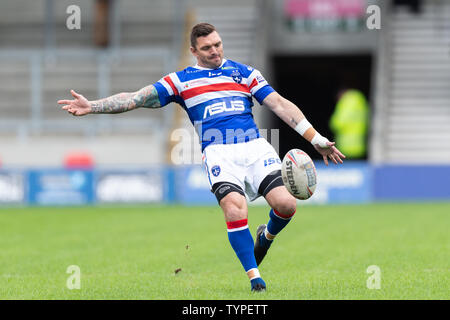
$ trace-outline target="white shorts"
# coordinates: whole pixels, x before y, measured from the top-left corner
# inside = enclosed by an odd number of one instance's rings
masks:
[[[204,166],[207,172],[209,184],[212,190],[213,185],[219,182],[229,182],[240,186],[251,202],[260,196],[258,190],[261,183],[267,175],[276,170],[281,170],[281,161],[275,149],[263,138],[258,138],[247,142],[232,144],[215,144],[209,145],[204,149],[202,158]]]

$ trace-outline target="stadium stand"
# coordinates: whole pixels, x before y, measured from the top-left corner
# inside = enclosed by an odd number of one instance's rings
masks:
[[[396,163],[447,163],[450,159],[450,111],[450,66],[449,53],[450,31],[450,3],[446,1],[424,1],[420,12],[415,12],[403,7],[385,13],[383,23],[382,45],[379,52],[381,62],[378,71],[378,94],[380,98],[376,107],[376,122],[377,130],[374,135],[372,158],[375,162]]]
[[[65,154],[87,142],[97,164],[155,164],[165,162],[166,143],[173,117],[174,104],[162,110],[139,110],[118,115],[102,115],[94,117],[74,118],[61,111],[55,102],[59,99],[68,97],[71,88],[90,99],[94,99],[125,91],[134,91],[157,80],[162,76],[177,69],[180,57],[184,15],[190,7],[203,7],[195,13],[198,21],[207,20],[218,25],[227,44],[227,53],[235,59],[246,62],[251,61],[251,40],[256,30],[252,27],[256,17],[256,0],[233,1],[225,6],[222,1],[171,1],[119,0],[110,2],[110,46],[104,49],[95,46],[94,30],[95,0],[63,1],[43,0],[30,1],[22,0],[4,0],[0,5],[0,90],[1,100],[0,139],[7,153],[3,152],[5,163],[20,165],[60,165]],[[66,26],[67,6],[77,4],[81,10],[81,30],[69,30]],[[26,154],[40,154],[40,159],[32,159]],[[143,156],[141,150],[144,145],[148,153]]]
[[[448,162],[450,158],[449,107],[450,103],[449,82],[450,3],[446,1],[423,0],[419,13],[403,8],[393,10],[382,4],[382,31],[378,40],[373,42],[375,33],[365,32],[347,37],[335,34],[320,36],[316,34],[280,35],[282,20],[268,11],[280,7],[283,1],[230,0],[225,3],[219,0],[152,0],[119,0],[111,2],[110,23],[110,47],[103,49],[95,46],[94,33],[95,0],[79,0],[75,3],[81,7],[81,30],[68,30],[65,23],[68,15],[65,9],[74,2],[67,0],[2,0],[0,6],[0,142],[4,151],[0,151],[4,164],[35,165],[59,165],[67,152],[87,144],[97,164],[154,164],[166,162],[167,142],[172,127],[175,105],[169,106],[164,110],[139,110],[118,115],[89,116],[76,119],[59,110],[55,100],[69,97],[69,89],[73,88],[92,100],[122,91],[133,91],[157,80],[164,74],[180,68],[182,41],[188,26],[184,27],[185,13],[194,8],[194,21],[209,21],[219,29],[225,44],[227,57],[260,68],[270,80],[270,68],[264,58],[269,54],[282,50],[286,53],[356,51],[373,51],[377,61],[374,75],[374,118],[370,160],[376,162],[406,162],[413,163]],[[274,33],[270,33],[263,21],[273,22]],[[188,118],[183,114],[184,127],[192,131]],[[273,43],[267,43],[267,35],[274,35]],[[261,108],[254,108],[257,120]],[[41,159],[33,159],[30,155],[40,154]],[[142,153],[143,144],[148,152]]]

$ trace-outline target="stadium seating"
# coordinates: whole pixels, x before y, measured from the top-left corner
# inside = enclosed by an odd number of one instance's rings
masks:
[[[384,119],[378,119],[384,123],[383,134],[378,138],[384,140],[383,145],[374,156],[385,162],[430,163],[438,163],[447,162],[450,158],[450,114],[449,110],[450,102],[450,68],[449,51],[450,29],[450,2],[425,1],[421,13],[416,14],[406,8],[395,11],[389,18],[388,23],[384,25],[384,34],[388,46],[383,53],[386,66],[384,77],[384,104],[379,104],[377,112],[383,112]]]
[[[31,96],[31,91],[25,87],[29,88],[31,75],[30,68],[30,64],[26,61],[7,61],[0,59],[0,95],[3,99],[0,99],[0,108],[2,115],[0,121],[16,119],[24,120],[31,119],[31,110],[30,106]]]
[[[209,21],[219,28],[227,47],[227,56],[245,63],[251,63],[252,38],[256,31],[253,25],[257,15],[256,0],[232,1],[225,6],[222,1],[188,1],[146,0],[117,0],[111,14],[112,24],[109,49],[103,50],[95,46],[93,39],[95,0],[80,0],[75,3],[81,9],[81,30],[70,30],[66,28],[67,6],[74,4],[71,0],[2,0],[0,14],[0,112],[0,138],[4,150],[8,150],[4,157],[4,163],[24,165],[51,165],[59,163],[66,153],[79,147],[87,140],[98,164],[161,163],[165,161],[166,143],[171,127],[174,106],[169,106],[163,110],[138,110],[118,115],[89,116],[75,119],[59,109],[56,101],[61,98],[70,98],[69,89],[73,89],[92,100],[120,92],[133,91],[156,81],[166,73],[176,70],[180,53],[180,39],[183,34],[183,14],[185,10],[194,7],[199,8],[195,14],[197,21]],[[143,156],[140,151],[143,145],[150,154]],[[40,154],[40,159],[32,159],[26,154]],[[117,150],[117,144],[123,142],[122,151]],[[186,117],[185,125],[192,131]]]

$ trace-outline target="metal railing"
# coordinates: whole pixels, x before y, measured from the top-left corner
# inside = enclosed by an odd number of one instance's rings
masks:
[[[372,86],[372,92],[375,92],[373,101],[374,103],[372,125],[370,136],[370,141],[369,160],[375,164],[384,162],[386,150],[385,149],[387,116],[390,91],[390,81],[389,72],[391,68],[391,59],[392,55],[389,40],[391,36],[390,24],[392,19],[390,13],[390,2],[385,3],[380,3],[381,9],[381,16],[383,17],[382,30],[379,34],[375,59]]]
[[[111,65],[120,61],[131,60],[141,60],[145,59],[163,61],[163,66],[158,66],[162,71],[161,77],[174,70],[173,65],[173,57],[169,48],[157,48],[133,49],[129,48],[117,50],[103,49],[84,49],[76,50],[62,49],[42,50],[38,49],[28,50],[0,50],[0,61],[13,63],[24,62],[28,64],[28,70],[25,74],[29,75],[29,79],[23,83],[23,92],[29,93],[29,117],[21,117],[13,118],[0,115],[0,132],[14,132],[19,136],[35,133],[47,132],[51,133],[66,132],[83,133],[87,135],[94,135],[108,128],[117,128],[117,130],[151,132],[162,131],[171,126],[167,125],[172,121],[172,108],[167,108],[163,113],[163,118],[152,119],[152,117],[135,119],[117,118],[102,115],[79,121],[74,121],[69,117],[65,119],[46,119],[43,113],[43,102],[44,90],[43,85],[45,64],[57,61],[65,61],[69,63],[73,60],[96,61],[96,89],[98,97],[105,97],[118,92],[111,92]],[[56,107],[57,105],[55,100],[55,112],[60,112]]]

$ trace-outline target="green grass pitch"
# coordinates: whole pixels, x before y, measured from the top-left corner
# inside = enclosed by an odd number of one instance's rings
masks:
[[[251,293],[248,279],[229,244],[223,215],[219,207],[149,206],[134,207],[0,208],[0,299],[223,299],[227,300],[248,299],[450,299],[450,203],[413,203],[405,204],[341,205],[337,206],[299,206],[296,214],[290,224],[280,233],[260,267],[260,273],[268,285],[265,293]],[[268,207],[249,207],[249,225],[253,236],[258,225],[268,221]],[[65,282],[72,275],[66,272],[70,264],[80,267],[80,289],[68,289]],[[372,275],[365,272],[371,264],[380,267],[380,289],[367,289],[367,279]]]

